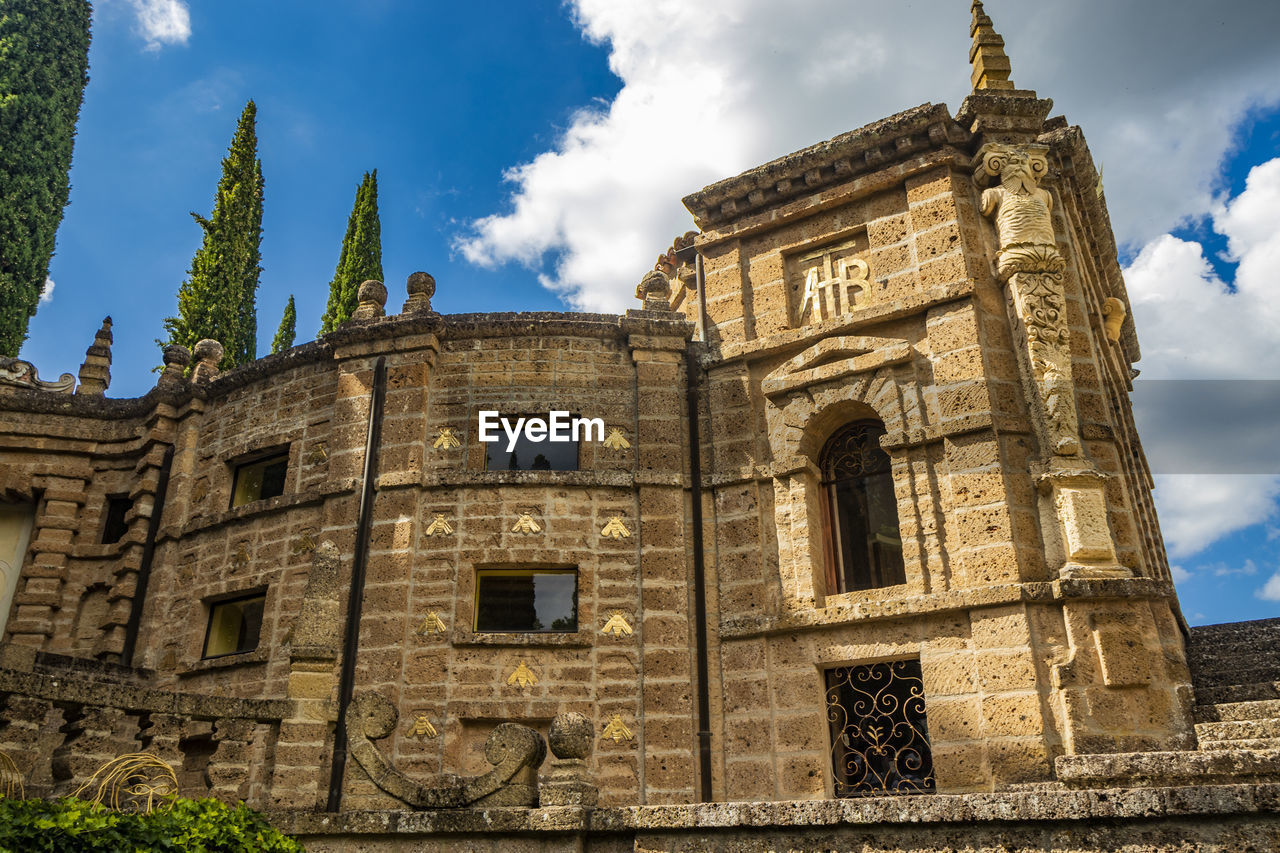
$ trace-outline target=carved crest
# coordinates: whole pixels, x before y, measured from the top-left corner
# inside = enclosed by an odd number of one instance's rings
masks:
[[[446,630],[446,626],[438,614],[434,611],[429,611],[424,618],[414,633],[419,636],[428,636],[432,634],[443,634]]]
[[[291,552],[295,556],[311,552],[315,549],[316,545],[313,535],[314,530],[307,528],[300,532],[299,537],[292,543]]]
[[[436,438],[432,445],[433,449],[452,449],[460,447],[461,443],[457,436],[454,428],[450,427],[440,427]]]
[[[628,538],[631,536],[631,532],[624,523],[621,516],[612,516],[601,532],[602,537],[615,539]]]
[[[421,740],[426,739],[433,739],[438,736],[438,732],[429,720],[426,714],[417,714],[406,733],[408,737]]]
[[[630,448],[630,442],[628,441],[620,428],[613,427],[603,443],[605,447],[611,450],[624,450]]]
[[[605,727],[602,733],[602,737],[606,739],[612,740],[616,743],[628,742],[633,740],[634,736],[632,732],[623,722],[620,714],[615,713]]]
[[[532,517],[532,512],[525,512],[519,518],[511,530],[513,533],[534,534],[542,532],[543,528],[541,524]]]
[[[445,536],[453,533],[454,529],[442,513],[435,513],[433,521],[428,526],[425,531],[426,536]]]
[[[623,637],[632,636],[633,630],[622,611],[613,611],[609,619],[603,627],[602,632],[607,635],[611,634],[617,637]]]
[[[536,675],[524,662],[520,662],[516,669],[507,678],[506,683],[511,686],[515,686],[523,689],[538,684],[538,679]]]

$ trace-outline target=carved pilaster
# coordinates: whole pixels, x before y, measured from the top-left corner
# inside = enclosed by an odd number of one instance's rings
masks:
[[[982,191],[982,214],[994,220],[999,243],[996,276],[1007,285],[1015,338],[1021,341],[1034,418],[1045,452],[1042,488],[1045,495],[1042,518],[1060,531],[1059,543],[1048,542],[1051,561],[1060,564],[1062,576],[1109,576],[1130,574],[1116,563],[1116,552],[1108,524],[1103,478],[1083,453],[1078,422],[1064,284],[1065,260],[1057,246],[1051,216],[1052,196],[1038,184],[1048,171],[1047,146],[1035,144],[984,144],[974,161],[975,181],[983,187],[994,179],[998,182]]]

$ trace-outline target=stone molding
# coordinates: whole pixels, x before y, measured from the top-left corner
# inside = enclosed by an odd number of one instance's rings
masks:
[[[789,198],[806,194],[867,172],[877,171],[927,149],[951,143],[962,144],[968,140],[968,133],[953,120],[946,106],[926,103],[772,161],[728,179],[717,182],[685,197],[683,203],[701,227],[737,218],[764,207],[775,206]]]

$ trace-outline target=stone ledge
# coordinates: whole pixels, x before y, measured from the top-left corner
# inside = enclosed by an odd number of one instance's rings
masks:
[[[179,528],[175,525],[167,525],[161,528],[157,537],[157,542],[183,538],[243,520],[296,508],[322,504],[328,498],[357,491],[359,481],[355,478],[326,481],[321,488],[303,492],[286,494],[263,500],[251,502],[211,516],[200,516]]]
[[[910,824],[967,824],[985,822],[1084,822],[1101,820],[1264,814],[1280,813],[1280,784],[1239,784],[1152,788],[1135,788],[909,796],[834,800],[713,803],[695,805],[643,806],[585,809],[573,807],[529,809],[502,808],[471,810],[344,812],[334,814],[294,811],[268,811],[270,822],[286,834],[306,836],[369,835],[419,835],[519,833],[546,836],[568,833],[605,834],[723,828],[796,828]]]
[[[1113,579],[1066,579],[1050,582],[1029,582],[954,589],[943,592],[850,601],[843,595],[844,600],[837,606],[800,610],[779,615],[763,615],[723,621],[721,629],[723,639],[739,639],[802,630],[815,630],[857,622],[900,618],[907,615],[938,614],[950,611],[971,610],[1024,602],[1046,603],[1068,599],[1103,599],[1126,598],[1137,599],[1172,598],[1174,594],[1172,582],[1145,578],[1117,578]]]
[[[0,668],[0,693],[8,693],[55,702],[65,702],[135,711],[167,713],[199,719],[237,718],[270,721],[286,720],[294,716],[294,702],[286,699],[248,699],[177,692],[139,687],[132,684],[85,680],[83,673],[69,666],[60,672],[36,673]],[[3,659],[10,664],[17,662],[18,656],[8,655]]]

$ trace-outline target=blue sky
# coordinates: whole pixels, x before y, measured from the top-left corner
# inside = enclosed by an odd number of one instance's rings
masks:
[[[364,170],[379,169],[384,264],[392,308],[403,300],[405,276],[421,268],[438,278],[436,307],[443,312],[514,310],[621,310],[632,305],[633,286],[671,237],[693,226],[678,199],[714,180],[925,101],[958,106],[968,88],[968,3],[958,0],[905,0],[892,4],[844,0],[721,0],[709,6],[681,0],[445,3],[383,0],[349,3],[284,0],[97,0],[86,95],[76,143],[71,196],[50,273],[55,286],[33,321],[23,353],[48,378],[76,370],[103,315],[115,318],[112,396],[138,396],[153,386],[156,344],[201,235],[188,211],[208,214],[222,159],[244,101],[255,98],[265,183],[263,268],[258,300],[259,354],[266,352],[289,294],[297,298],[299,343],[317,330],[355,189]],[[1016,83],[1055,99],[1056,110],[1083,127],[1104,178],[1142,347],[1143,380],[1280,379],[1280,303],[1271,295],[1280,254],[1280,4],[1258,0],[1143,0],[1032,4],[993,0],[985,5],[1008,44]],[[1187,617],[1194,623],[1280,615],[1280,469],[1268,458],[1245,470],[1177,474],[1159,452],[1178,419],[1157,416],[1142,425],[1157,477],[1157,498]]]

